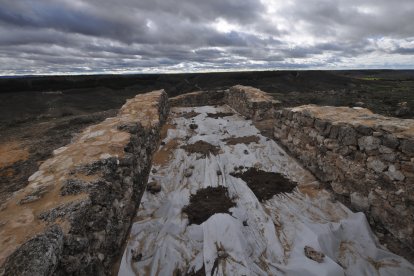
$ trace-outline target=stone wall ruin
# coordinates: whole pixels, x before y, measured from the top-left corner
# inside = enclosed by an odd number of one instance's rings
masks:
[[[414,249],[414,121],[386,117],[374,114],[367,109],[342,107],[323,107],[312,105],[279,109],[279,102],[267,93],[254,88],[237,85],[226,91],[195,92],[168,99],[165,91],[157,91],[137,96],[126,103],[120,110],[117,117],[107,119],[101,123],[87,128],[70,144],[55,151],[53,157],[43,163],[35,174],[30,177],[28,186],[18,192],[0,208],[0,275],[101,275],[110,274],[115,261],[119,255],[147,182],[153,152],[157,149],[161,128],[168,116],[169,106],[195,106],[227,104],[239,113],[250,119],[263,134],[276,140],[283,146],[320,180],[330,186],[334,193],[350,199],[350,204],[355,210],[363,211],[371,222],[380,224],[400,241]]]
[[[120,110],[117,116],[85,129],[71,144],[54,151],[54,156],[43,163],[37,172],[29,178],[29,184],[3,205],[0,210],[0,242],[1,246],[0,259],[1,264],[0,275],[109,275],[114,264],[120,253],[147,182],[153,153],[158,146],[160,130],[166,119],[169,111],[167,94],[161,90],[137,96],[129,100]]]
[[[223,102],[253,122],[263,135],[276,140],[283,146],[322,182],[332,189],[347,205],[355,210],[364,212],[372,224],[384,228],[403,244],[414,250],[414,120],[393,118],[375,114],[365,108],[334,107],[310,105],[279,109],[279,102],[267,93],[252,87],[237,85],[225,92]],[[209,98],[203,98],[204,102],[197,101],[197,105],[210,105]],[[180,95],[180,101],[186,102],[185,95]]]
[[[363,108],[335,107],[307,105],[298,107],[282,109],[276,113],[274,136],[296,157],[321,180],[330,185],[336,194],[343,195],[350,199],[351,206],[358,211],[363,211],[374,224],[379,223],[400,241],[414,248],[414,120],[392,118],[381,116]]]

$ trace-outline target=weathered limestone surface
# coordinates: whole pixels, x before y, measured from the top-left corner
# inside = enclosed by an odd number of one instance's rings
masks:
[[[414,249],[414,120],[405,120],[381,116],[373,113],[367,109],[342,107],[324,107],[312,105],[307,105],[298,107],[284,109],[276,112],[274,136],[309,169],[320,179],[330,184],[335,193],[349,197],[352,205],[355,209],[365,212],[370,219],[384,227],[402,242]]]
[[[54,151],[54,156],[43,163],[37,172],[30,177],[28,186],[18,192],[0,208],[0,275],[109,275],[115,260],[119,254],[134,215],[138,206],[147,181],[153,153],[157,147],[161,126],[165,122],[169,109],[167,94],[162,90],[137,96],[126,103],[120,110],[117,117],[109,118],[101,123],[87,128],[70,144]]]
[[[209,105],[220,105],[224,104],[225,91],[199,91],[180,95],[170,99],[170,105],[172,106],[191,107]]]

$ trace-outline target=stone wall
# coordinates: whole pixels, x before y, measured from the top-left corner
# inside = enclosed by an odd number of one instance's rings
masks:
[[[334,192],[354,209],[364,212],[373,225],[383,227],[402,243],[414,249],[414,120],[406,120],[381,116],[362,108],[303,106],[279,110],[279,102],[274,100],[272,96],[256,88],[237,85],[226,91],[223,102],[252,121],[265,136],[276,139],[294,156],[320,180],[330,186]],[[201,97],[198,93],[180,95],[180,101],[174,104],[188,106],[192,104],[203,105],[209,104],[208,97]]]
[[[0,208],[0,275],[109,275],[128,233],[131,222],[138,206],[147,181],[153,152],[157,149],[161,126],[165,122],[169,109],[167,94],[162,90],[137,96],[126,103],[115,117],[107,119],[101,123],[87,128],[70,144],[54,151],[54,156],[43,163],[37,172],[30,177],[28,186],[18,192]]]
[[[360,108],[336,107],[323,107],[311,105],[284,109],[276,112],[274,136],[296,157],[321,180],[330,184],[334,192],[349,198],[352,206],[356,209],[365,212],[370,220],[381,225],[402,242],[414,249],[414,120],[405,120],[377,115],[366,109]]]
[[[209,105],[220,105],[224,104],[225,92],[224,90],[222,91],[199,91],[180,95],[170,99],[170,105],[173,106],[189,107]]]
[[[264,92],[258,89],[247,86],[237,85],[230,88],[226,95],[225,102],[234,109],[241,114],[249,119],[251,119],[254,121],[260,121],[268,119],[273,119],[275,109],[280,103],[271,96]]]

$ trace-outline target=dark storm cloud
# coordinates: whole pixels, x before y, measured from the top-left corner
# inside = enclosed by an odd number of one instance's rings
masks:
[[[409,19],[414,16],[414,2],[411,0],[399,0],[395,1],[379,0],[339,0],[335,1],[327,0],[309,0],[303,5],[298,5],[290,12],[287,11],[291,19],[302,21],[306,23],[311,31],[317,33],[340,33],[345,35],[344,39],[357,38],[361,36],[387,36],[404,37],[414,35],[414,21]]]
[[[352,60],[354,67],[369,66],[369,60],[376,56],[386,64],[393,61],[402,66],[414,66],[414,2],[410,0],[387,1],[383,0],[311,0],[307,1],[245,0],[188,0],[174,1],[156,0],[148,1],[124,0],[0,0],[0,74],[31,73],[98,72],[120,71],[184,71],[217,69],[307,68],[345,66]]]
[[[400,47],[402,48],[398,48],[393,51],[393,53],[397,53],[405,55],[414,55],[414,47],[410,48]]]

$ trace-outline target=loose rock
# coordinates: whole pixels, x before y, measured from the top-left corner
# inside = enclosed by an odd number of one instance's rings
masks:
[[[325,255],[321,252],[317,251],[311,247],[309,246],[305,246],[304,250],[305,256],[314,261],[319,262],[317,263],[322,263],[324,259]]]
[[[147,188],[147,190],[153,194],[157,193],[161,191],[161,185],[157,182],[153,181],[153,182],[148,183]]]

